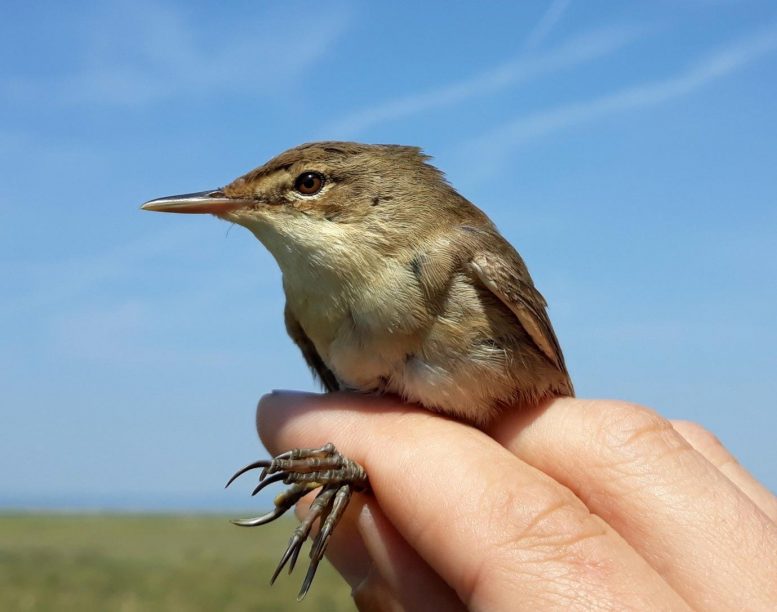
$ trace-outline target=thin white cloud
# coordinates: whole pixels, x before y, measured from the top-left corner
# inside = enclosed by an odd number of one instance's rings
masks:
[[[641,35],[642,30],[629,26],[618,26],[595,30],[574,38],[552,50],[541,54],[522,54],[518,57],[495,68],[461,81],[423,93],[413,94],[356,112],[325,127],[322,136],[341,138],[350,137],[383,122],[390,121],[462,102],[471,98],[488,96],[514,85],[606,56],[615,52]]]
[[[532,49],[539,46],[561,19],[566,12],[572,0],[553,0],[550,5],[537,24],[532,30],[527,37],[524,47],[528,49]]]
[[[657,105],[687,95],[708,84],[726,76],[769,53],[777,50],[777,26],[773,26],[718,50],[684,72],[668,78],[631,87],[595,99],[563,105],[513,120],[505,123],[461,147],[462,149],[487,151],[493,159],[503,157],[506,151],[548,133],[614,113]],[[494,164],[479,164],[484,168]]]
[[[96,9],[97,13],[83,17],[77,25],[82,30],[71,34],[77,42],[82,60],[64,75],[38,78],[7,76],[0,85],[0,89],[6,96],[20,100],[44,99],[74,104],[141,105],[180,95],[199,97],[233,95],[272,95],[323,56],[344,31],[349,18],[342,10],[319,10],[314,18],[297,20],[293,37],[279,28],[273,19],[255,18],[248,27],[241,23],[215,25],[195,23],[184,10],[159,2],[124,2]]]

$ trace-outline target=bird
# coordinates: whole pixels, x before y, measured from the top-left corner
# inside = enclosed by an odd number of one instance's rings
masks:
[[[418,146],[328,141],[304,144],[287,150],[221,188],[151,200],[142,205],[143,210],[197,214],[207,213],[250,230],[276,260],[282,274],[285,328],[317,379],[327,392],[344,391],[395,395],[418,406],[482,428],[504,411],[537,404],[553,396],[574,396],[574,388],[542,294],[537,289],[521,256],[484,212],[458,193]],[[317,517],[320,523],[299,597],[307,594],[330,536],[354,492],[370,490],[369,477],[364,468],[327,442],[317,449],[294,449],[273,458],[250,463],[235,474],[226,485],[249,470],[262,469],[254,494],[269,484],[282,481],[290,487],[277,497],[273,511],[255,518],[232,521],[241,526],[255,526],[275,520],[309,492],[320,489],[307,516],[295,530],[272,578],[272,583],[288,563],[290,573]],[[502,184],[506,201],[515,197],[514,184],[508,180]]]

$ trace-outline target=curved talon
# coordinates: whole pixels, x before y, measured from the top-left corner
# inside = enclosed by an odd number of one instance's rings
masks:
[[[324,487],[318,494],[309,509],[307,516],[303,519],[295,530],[283,555],[273,574],[270,583],[272,585],[288,561],[291,560],[289,571],[290,574],[295,564],[300,551],[305,542],[308,538],[314,522],[318,517],[323,523],[325,514],[330,505],[331,501],[335,495],[336,489],[329,487]]]
[[[288,508],[278,507],[273,510],[273,511],[257,517],[246,519],[233,519],[229,521],[237,526],[246,527],[251,527],[266,524],[280,517]]]
[[[309,590],[316,573],[320,561],[319,557],[314,559],[311,559],[309,567],[306,575],[300,590],[297,597],[297,600],[300,601],[305,597]]]
[[[301,546],[297,546],[294,550],[289,562],[288,574],[290,575],[293,571],[297,561],[299,554],[301,551]]]
[[[226,486],[243,474],[253,469],[260,468],[259,482],[251,494],[255,495],[271,484],[283,481],[291,486],[276,497],[274,510],[259,517],[231,520],[233,524],[244,527],[251,527],[266,524],[280,517],[307,493],[320,489],[306,516],[294,531],[282,556],[272,575],[270,583],[274,583],[285,567],[292,573],[303,547],[310,537],[313,524],[318,520],[320,528],[312,542],[309,565],[298,595],[298,600],[303,599],[309,590],[329,542],[331,534],[342,517],[354,491],[369,491],[369,480],[363,468],[357,463],[341,455],[330,442],[318,449],[294,449],[270,459],[259,460],[244,467],[232,476]]]
[[[292,556],[296,556],[301,548],[303,542],[302,538],[295,535],[292,539],[292,541],[285,551],[270,580],[270,585],[273,585],[275,581],[286,564]]]
[[[352,495],[352,489],[350,485],[344,485],[337,488],[333,500],[327,504],[327,512],[326,517],[321,516],[321,526],[318,534],[313,542],[310,554],[310,562],[308,570],[298,595],[298,600],[303,599],[309,590],[314,578],[319,564],[323,557],[333,530],[340,521]]]
[[[269,485],[276,482],[282,481],[287,475],[281,472],[274,475],[261,481],[255,488],[250,495],[254,496],[264,488]]]
[[[259,460],[247,465],[236,472],[228,481],[225,486],[225,488],[229,487],[231,483],[235,480],[240,476],[249,471],[261,467],[266,468],[270,466],[271,461],[267,460]]]

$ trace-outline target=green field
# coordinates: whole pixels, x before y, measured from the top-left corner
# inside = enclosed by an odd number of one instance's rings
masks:
[[[296,602],[296,594],[306,569],[307,546],[293,575],[282,574],[274,586],[269,587],[269,578],[293,528],[292,519],[284,520],[256,529],[242,529],[229,524],[226,517],[205,515],[39,514],[0,514],[0,610],[154,611],[211,610],[237,611],[248,610],[354,610],[348,587],[328,564],[322,563],[311,591],[303,602]]]

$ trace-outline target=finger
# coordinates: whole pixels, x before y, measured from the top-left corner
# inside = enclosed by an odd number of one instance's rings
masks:
[[[373,398],[351,394],[306,395],[274,394],[261,400],[258,423],[263,442],[272,452],[294,446],[314,446],[328,440],[367,469],[377,503],[402,538],[448,583],[467,607],[493,610],[514,609],[517,601],[527,608],[569,605],[570,601],[586,601],[586,606],[684,609],[685,603],[617,533],[590,512],[570,491],[521,461],[478,430],[386,398]]]
[[[650,410],[619,402],[587,401],[564,398],[549,402],[535,410],[507,414],[491,430],[495,438],[520,457],[572,489],[588,507],[615,528],[693,606],[703,609],[737,609],[770,608],[777,600],[777,558],[777,527],[730,481],[698,453],[666,421]]]
[[[390,592],[392,601],[402,610],[444,610],[454,612],[465,609],[455,593],[401,537],[385,517],[372,497],[358,496],[350,504],[332,536],[326,554],[328,558],[350,585],[355,600],[371,601],[377,591],[382,596]],[[308,508],[298,506],[298,514],[304,515]]]
[[[777,497],[773,494],[750,474],[723,445],[715,435],[696,423],[682,420],[671,420],[672,426],[688,443],[734,483],[745,494],[773,521],[777,522]]]

